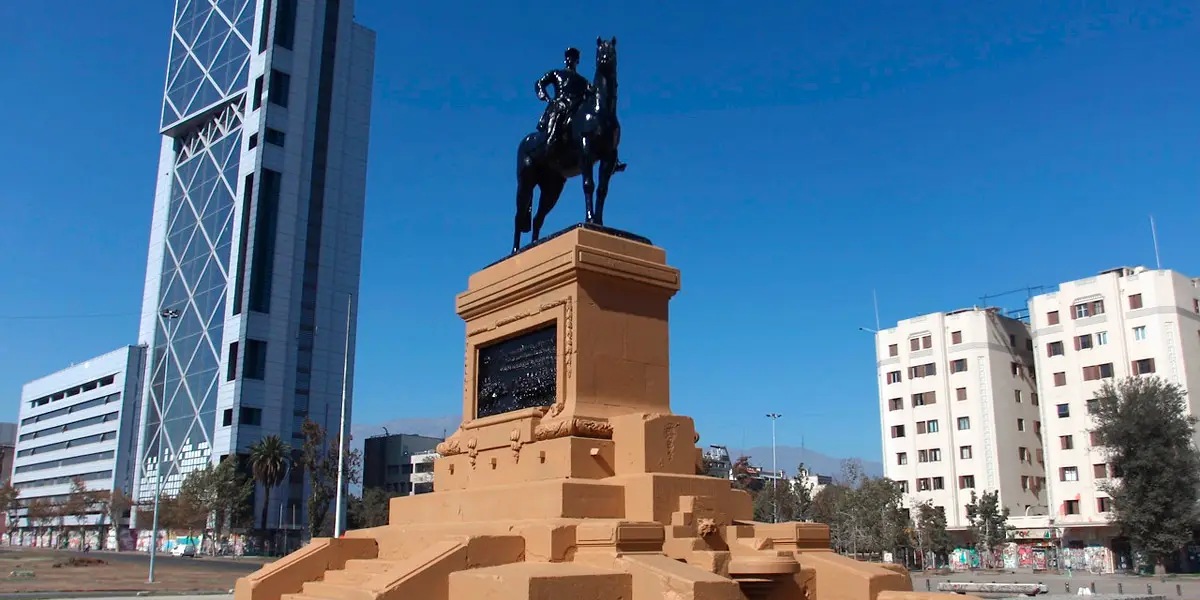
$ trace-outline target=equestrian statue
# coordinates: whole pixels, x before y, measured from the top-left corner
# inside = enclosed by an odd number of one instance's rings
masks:
[[[568,179],[582,174],[586,223],[602,226],[604,205],[611,176],[627,167],[618,160],[620,129],[617,113],[617,39],[604,40],[597,37],[594,80],[590,83],[575,69],[581,57],[578,49],[568,48],[564,54],[564,67],[547,72],[535,85],[537,98],[548,103],[535,131],[524,138],[518,146],[516,211],[513,252],[520,250],[522,233],[531,232],[531,242],[538,240],[545,218],[557,202]],[[536,187],[540,192],[536,215],[533,212],[533,194]],[[599,180],[594,182],[594,168],[599,161]],[[553,87],[553,96],[546,90]]]

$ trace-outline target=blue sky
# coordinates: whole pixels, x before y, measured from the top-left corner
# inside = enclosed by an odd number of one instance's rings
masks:
[[[510,240],[513,209],[513,153],[542,110],[531,89],[536,76],[558,64],[565,45],[580,46],[589,76],[596,35],[619,37],[623,157],[631,167],[614,181],[605,221],[654,239],[683,272],[683,290],[672,303],[673,409],[696,417],[704,443],[769,444],[768,411],[781,412],[779,440],[836,455],[878,456],[880,440],[872,338],[857,328],[873,325],[872,288],[884,322],[974,304],[985,294],[1079,278],[1112,266],[1155,262],[1147,215],[1155,214],[1164,266],[1200,276],[1193,238],[1200,218],[1200,81],[1195,76],[1200,37],[1190,3],[1018,1],[1000,3],[911,1],[751,3],[609,1],[577,10],[547,10],[545,2],[422,3],[357,0],[357,20],[379,31],[360,314],[356,419],[362,422],[450,414],[460,409],[462,326],[452,309],[469,273],[502,256]],[[170,1],[109,0],[102,2],[17,2],[0,6],[0,109],[6,117],[0,144],[0,283],[0,419],[15,419],[21,383],[136,339],[158,148],[157,124],[167,53]],[[582,219],[581,191],[574,179],[548,222],[551,231]]]

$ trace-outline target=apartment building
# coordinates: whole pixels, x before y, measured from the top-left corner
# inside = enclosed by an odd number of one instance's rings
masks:
[[[1104,382],[1133,375],[1154,374],[1190,390],[1188,404],[1193,414],[1200,414],[1200,300],[1198,281],[1174,271],[1121,267],[1090,277],[1060,284],[1057,291],[1033,297],[1029,304],[1041,395],[1052,515],[1066,545],[1074,542],[1109,545],[1118,532],[1109,524],[1111,501],[1099,486],[1114,474],[1090,433],[1094,421],[1089,415],[1090,401]]]
[[[20,499],[26,503],[39,499],[51,502],[60,502],[70,494],[74,478],[83,481],[89,489],[107,491],[117,489],[128,492],[132,485],[136,432],[147,349],[142,346],[127,346],[25,384],[22,391],[11,484],[20,491]],[[98,523],[99,513],[67,519],[67,525]],[[22,514],[13,527],[28,529],[30,525]]]
[[[1001,503],[1016,517],[1046,515],[1049,509],[1042,461],[1041,426],[1033,353],[1034,343],[1027,325],[993,308],[975,308],[925,315],[901,321],[894,327],[877,332],[876,339],[885,475],[901,484],[911,505],[929,500],[946,512],[948,528],[967,528],[966,506],[971,502],[972,492],[999,491]]]
[[[431,491],[433,460],[436,456],[435,447],[444,439],[412,434],[383,434],[365,439],[363,454],[363,489],[378,488],[392,494],[409,495]]]

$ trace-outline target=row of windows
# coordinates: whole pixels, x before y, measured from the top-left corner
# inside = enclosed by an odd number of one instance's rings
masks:
[[[76,421],[59,426],[55,426],[24,434],[21,435],[19,439],[25,441],[66,432],[77,429],[116,420],[119,418],[119,411],[115,411],[110,413]]]
[[[928,363],[909,367],[909,379],[917,379],[936,375],[936,363]],[[1010,370],[1013,377],[1023,377],[1027,371],[1030,378],[1036,380],[1036,373],[1033,367],[1014,360],[1010,365]],[[949,370],[950,374],[968,372],[968,364],[966,359],[956,359],[949,362]],[[886,373],[886,382],[890,384],[899,383],[903,380],[901,371],[897,370]]]
[[[114,455],[114,451],[106,451],[90,454],[77,456],[16,467],[13,473],[23,473],[69,466],[86,463],[112,459]]]
[[[259,340],[247,339],[244,361],[242,367],[243,379],[264,380],[267,358],[267,342]],[[235,341],[229,344],[229,360],[228,358],[226,381],[236,380],[238,371],[239,343]]]
[[[940,462],[942,454],[940,448],[932,448],[918,450],[918,463]],[[1018,457],[1021,462],[1031,462],[1034,455],[1027,447],[1018,447]],[[973,458],[973,447],[970,445],[959,446],[959,458],[964,460]],[[908,452],[898,452],[896,455],[896,464],[901,466],[909,464],[908,456]],[[1044,463],[1044,454],[1041,448],[1036,450],[1037,462]]]
[[[940,429],[939,423],[937,419],[916,422],[916,433],[919,435],[937,433]],[[899,425],[895,425],[890,428],[890,438],[896,438],[906,437],[906,427],[903,423]],[[970,418],[966,416],[957,418],[956,425],[959,430],[966,430],[970,429]],[[1017,418],[1017,430],[1021,432],[1026,431],[1026,423],[1024,418]],[[1039,436],[1041,435],[1041,421],[1035,421],[1035,429],[1034,433]]]
[[[262,409],[250,407],[239,407],[239,417],[238,424],[246,426],[261,426],[262,420]],[[222,421],[222,427],[229,427],[233,425],[233,408],[223,410]]]
[[[293,48],[295,33],[297,9],[297,0],[277,0],[277,11],[275,15],[275,29],[273,41],[274,45],[289,50]],[[260,31],[258,52],[262,53],[267,50],[272,14],[272,0],[263,0],[263,18]]]
[[[77,478],[83,481],[91,481],[108,479],[112,477],[113,470],[106,470],[76,475],[42,479],[18,483],[14,483],[13,487],[19,489],[24,489],[67,484],[71,483],[73,479]]]
[[[1073,304],[1070,312],[1072,319],[1077,319],[1100,315],[1105,313],[1104,300],[1092,300]],[[1141,293],[1128,295],[1129,310],[1136,310],[1144,307]],[[1056,325],[1060,323],[1059,311],[1055,310],[1046,313],[1048,325]],[[1200,314],[1200,299],[1193,298],[1193,311]]]
[[[1080,514],[1080,500],[1066,500],[1063,505],[1063,514],[1068,515],[1076,515]],[[1096,511],[1099,513],[1106,513],[1112,511],[1112,505],[1111,498],[1107,497],[1096,497]]]
[[[1092,381],[1114,377],[1114,363],[1106,363],[1082,367],[1082,381]],[[1131,360],[1130,371],[1133,375],[1141,375],[1156,373],[1156,363],[1154,358]],[[1055,387],[1062,387],[1067,385],[1067,379],[1066,372],[1055,372],[1053,378]]]
[[[99,378],[47,395],[31,400],[29,404],[31,408],[42,406],[51,402],[58,401],[88,391],[115,383],[115,374],[112,374]]]
[[[1110,465],[1106,463],[1092,464],[1092,474],[1094,479],[1106,479],[1110,477],[1119,478],[1121,475],[1114,469],[1110,469]],[[1060,482],[1075,482],[1079,481],[1079,471],[1077,466],[1066,466],[1059,469]]]
[[[926,349],[930,349],[932,345],[932,339],[931,335],[918,335],[909,339],[910,352],[915,352]],[[951,332],[951,345],[957,345],[963,343],[963,332],[959,330]],[[888,348],[890,358],[898,356],[898,344],[890,344]],[[1017,335],[1013,333],[1009,333],[1009,345],[1015,349],[1017,346],[1018,340]],[[1025,344],[1026,350],[1033,350],[1033,342],[1031,338],[1025,338]]]
[[[20,425],[24,426],[53,419],[58,417],[114,402],[120,399],[120,392],[96,398],[67,407],[48,412],[21,420]]]
[[[18,457],[30,456],[60,450],[79,447],[112,440],[116,438],[118,432],[112,431],[102,433],[36,447],[23,449],[17,452]]]

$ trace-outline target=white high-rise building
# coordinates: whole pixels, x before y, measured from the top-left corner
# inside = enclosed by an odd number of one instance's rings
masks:
[[[348,300],[359,288],[375,33],[354,22],[354,0],[176,0],[160,125],[162,137],[139,340],[149,347],[144,406],[140,416],[136,498],[149,500],[161,478],[165,494],[175,494],[188,473],[232,454],[245,454],[251,444],[273,434],[299,449],[301,424],[308,418],[337,431],[347,336],[349,347],[347,390],[352,393],[355,311],[347,319]],[[294,468],[288,482],[272,493],[267,523],[280,523],[279,513],[306,515],[304,471]],[[262,489],[258,490],[254,515],[262,514]]]
[[[957,530],[969,526],[966,510],[974,492],[999,491],[1000,502],[1015,516],[1046,515],[1049,507],[1044,486],[1045,473],[1041,460],[1039,401],[1033,365],[1033,342],[1025,322],[1001,314],[997,308],[974,308],[945,313],[934,313],[900,321],[895,327],[877,332],[876,339],[885,476],[901,483],[911,506],[928,500],[945,511],[948,527]]]
[[[1110,547],[1118,532],[1109,524],[1111,501],[1099,486],[1113,475],[1102,449],[1095,444],[1090,433],[1094,421],[1089,415],[1089,402],[1104,382],[1133,375],[1154,374],[1187,389],[1191,413],[1200,415],[1200,287],[1197,280],[1170,270],[1150,270],[1140,267],[1112,269],[1096,276],[1060,284],[1058,291],[1033,297],[1029,303],[1039,373],[1052,518],[1066,545],[1076,542]]]

